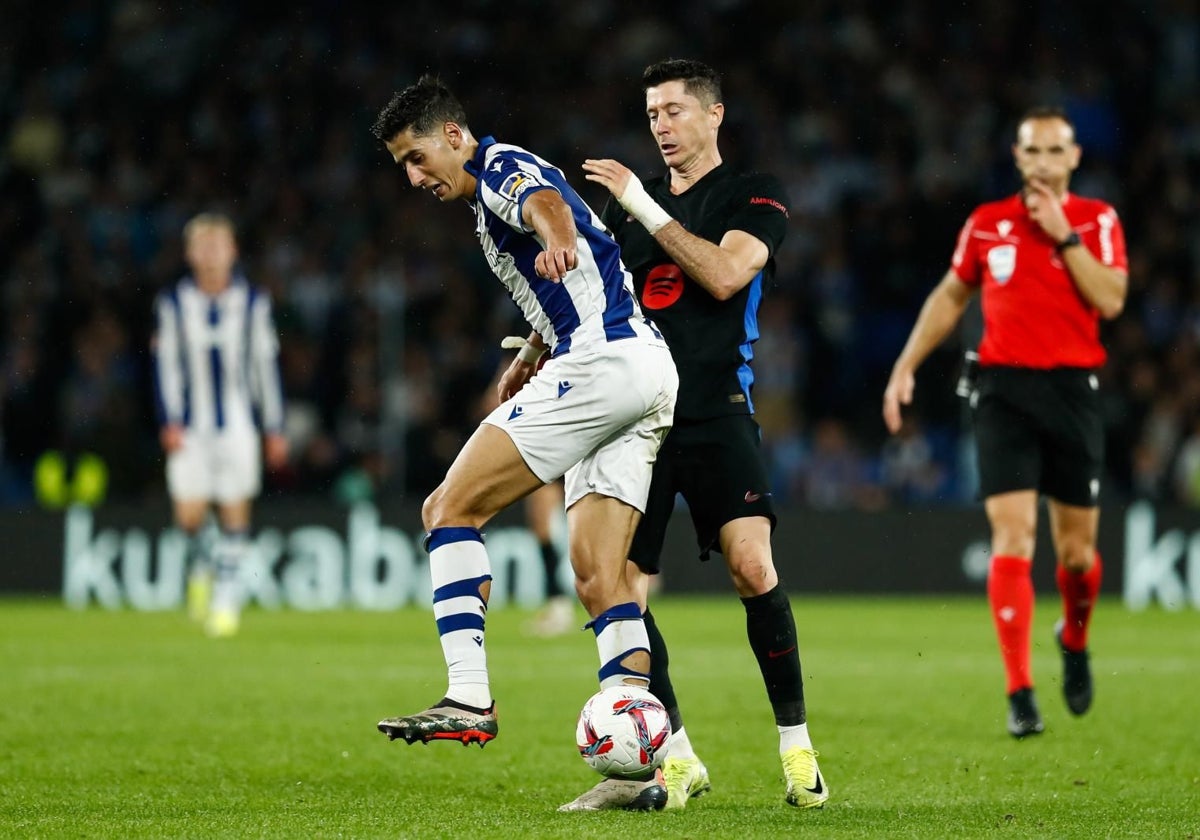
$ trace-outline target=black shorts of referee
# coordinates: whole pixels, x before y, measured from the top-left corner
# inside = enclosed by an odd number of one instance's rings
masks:
[[[1019,367],[989,366],[980,369],[977,390],[971,399],[978,454],[981,497],[1030,488],[1068,505],[1091,507],[1098,504],[1103,463],[1104,434],[1098,380],[1094,370],[1077,368],[1032,369]]]

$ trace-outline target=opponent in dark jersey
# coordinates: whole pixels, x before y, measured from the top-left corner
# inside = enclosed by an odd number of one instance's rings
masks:
[[[987,590],[1006,671],[1009,702],[1008,731],[1017,738],[1042,732],[1044,727],[1034,699],[1030,659],[1030,639],[1034,594],[1030,576],[1039,491],[1047,495],[1064,613],[1054,632],[1063,657],[1063,691],[1070,712],[1082,715],[1091,705],[1093,690],[1086,637],[1101,578],[1101,562],[1095,547],[1104,433],[1094,370],[1106,360],[1098,329],[1099,318],[1115,318],[1123,308],[1127,285],[1124,235],[1116,214],[1107,203],[1070,194],[1067,184],[1081,157],[1072,125],[1061,111],[1041,108],[1030,112],[1021,120],[1012,153],[1025,185],[1021,195],[979,207],[962,228],[949,272],[930,295],[897,362],[884,395],[883,417],[893,434],[901,428],[900,406],[911,402],[916,368],[956,325],[971,295],[981,288],[985,331],[978,349],[980,376],[972,401],[979,458],[980,486],[992,532],[992,561]]]
[[[717,73],[700,62],[669,60],[648,67],[643,76],[649,125],[669,173],[645,187],[620,162],[589,159],[584,166],[588,179],[604,185],[614,195],[602,217],[617,240],[646,313],[665,335],[681,378],[675,422],[658,454],[646,511],[632,542],[630,571],[646,593],[649,574],[657,571],[665,530],[678,492],[688,504],[703,556],[713,549],[722,551],[746,611],[749,640],[760,667],[778,727],[788,803],[802,807],[820,807],[829,796],[808,734],[794,619],[772,561],[770,537],[775,518],[753,414],[751,361],[758,334],[758,309],[774,270],[773,256],[787,229],[787,201],[779,181],[772,176],[735,174],[722,164],[716,137],[724,113]],[[649,610],[643,615],[651,641],[651,690],[664,702],[671,716],[673,733],[664,767],[668,808],[678,808],[710,788],[707,770],[691,748],[669,677],[667,648]],[[563,808],[571,810],[622,807],[629,793],[620,782],[604,781]]]
[[[788,221],[786,196],[781,182],[772,175],[735,173],[721,163],[678,196],[672,192],[669,174],[645,184],[651,198],[690,234],[718,244],[729,230],[743,231],[768,246],[768,259],[762,269],[729,299],[719,299],[692,280],[641,224],[632,218],[616,199],[609,199],[601,218],[621,246],[623,260],[634,276],[635,286],[644,310],[666,336],[681,377],[675,424],[724,416],[753,414],[751,390],[755,378],[752,370],[753,344],[758,338],[758,309],[774,277],[774,254],[784,238]]]

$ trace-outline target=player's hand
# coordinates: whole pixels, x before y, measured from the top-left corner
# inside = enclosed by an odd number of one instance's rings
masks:
[[[497,394],[500,402],[504,402],[520,391],[536,372],[537,368],[535,364],[525,362],[518,358],[514,358],[506,371],[502,374],[497,386]]]
[[[538,276],[556,283],[562,281],[568,271],[574,269],[577,265],[577,254],[576,249],[573,245],[568,247],[549,247],[536,256],[534,265],[535,271]]]
[[[890,433],[895,434],[901,429],[903,422],[901,411],[901,406],[911,405],[915,384],[915,377],[911,370],[903,369],[893,370],[885,391],[883,401],[883,418]]]
[[[269,433],[264,436],[264,455],[268,467],[273,470],[281,469],[287,464],[288,456],[288,441],[284,435],[277,433]]]
[[[1071,226],[1065,215],[1061,201],[1044,181],[1032,179],[1027,182],[1023,197],[1025,205],[1031,219],[1055,242],[1060,242],[1070,234]]]
[[[627,167],[615,160],[609,159],[586,159],[582,166],[586,174],[585,179],[602,185],[607,188],[614,197],[620,198],[628,184],[630,179],[636,177]]]
[[[177,424],[168,424],[160,429],[160,443],[165,453],[171,453],[176,451],[182,447],[184,438],[184,430],[182,426]]]

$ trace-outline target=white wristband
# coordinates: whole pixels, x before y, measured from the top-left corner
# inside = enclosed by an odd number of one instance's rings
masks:
[[[545,351],[545,348],[538,348],[528,342],[517,352],[517,358],[526,363],[534,365],[538,362]]]
[[[644,226],[652,236],[672,221],[672,217],[651,198],[638,178],[631,174],[629,180],[618,201],[624,209]]]
[[[528,364],[536,364],[544,353],[546,348],[537,348],[528,342],[525,338],[518,336],[508,336],[503,338],[500,345],[502,349],[518,349],[517,358]]]

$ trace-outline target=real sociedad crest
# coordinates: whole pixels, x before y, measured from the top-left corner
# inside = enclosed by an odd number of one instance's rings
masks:
[[[1016,254],[1017,249],[1015,245],[1006,244],[997,246],[990,249],[987,254],[987,261],[989,270],[997,284],[1004,285],[1011,279],[1015,268]]]

